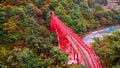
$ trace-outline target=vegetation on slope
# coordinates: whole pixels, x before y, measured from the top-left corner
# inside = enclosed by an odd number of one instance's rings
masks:
[[[96,38],[94,43],[92,43],[93,45],[93,49],[94,49],[96,53],[99,57],[104,68],[119,68],[120,66],[120,31],[115,31],[113,34],[109,35],[104,35],[102,40],[101,40],[98,38]]]
[[[54,11],[57,16],[63,21],[64,21],[66,25],[70,27],[76,33],[82,35],[87,32],[101,27],[120,23],[120,12],[116,10],[112,9],[108,10],[101,10],[103,9],[99,6],[101,5],[96,5],[92,6],[92,9],[88,7],[94,3],[92,2],[95,0],[91,1],[92,3],[88,2],[84,2],[84,0],[74,0],[76,1],[70,0],[23,0],[0,0],[0,67],[5,68],[5,67],[8,68],[8,67],[12,68],[16,67],[21,68],[21,67],[30,68],[44,67],[44,68],[48,67],[52,68],[57,67],[61,68],[68,67],[67,62],[67,54],[64,54],[56,47],[57,43],[56,34],[50,34],[49,29],[50,18],[49,13],[50,11]]]
[[[60,52],[60,50],[56,49],[58,48],[53,45],[56,45],[51,42],[53,41],[52,38],[53,38],[50,34],[48,30],[44,25],[45,22],[43,16],[44,18],[43,11],[36,6],[35,5],[32,1],[20,1],[16,2],[10,1],[4,1],[4,3],[0,4],[0,41],[0,67],[5,68],[11,68],[15,67],[19,68],[23,67],[28,68],[32,68],[45,67],[43,68],[50,67],[66,67],[68,66],[66,60],[67,62],[67,54],[64,54]],[[41,3],[40,1],[39,3]]]

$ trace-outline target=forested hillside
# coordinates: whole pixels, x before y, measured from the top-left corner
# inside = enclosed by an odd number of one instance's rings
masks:
[[[69,67],[67,64],[67,59],[68,55],[63,53],[58,49],[57,44],[56,34],[54,33],[50,33],[49,31],[50,17],[50,11],[54,11],[55,14],[69,27],[76,33],[81,37],[87,32],[95,30],[103,27],[115,25],[120,24],[120,12],[119,10],[111,9],[103,10],[101,6],[94,3],[94,0],[85,1],[83,0],[0,0],[0,68],[48,68],[54,68],[56,67],[61,68],[65,68]],[[76,67],[80,65],[75,65]]]
[[[101,40],[97,38],[95,38],[95,41],[97,41],[91,44],[93,44],[93,48],[99,57],[100,57],[101,61],[102,64],[104,68],[109,68],[107,67],[112,68],[120,68],[120,31],[114,31],[116,32],[112,32],[114,33],[110,35],[104,35],[102,40]]]

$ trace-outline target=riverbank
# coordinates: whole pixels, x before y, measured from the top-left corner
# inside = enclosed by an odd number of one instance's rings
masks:
[[[89,44],[88,45],[92,42],[94,42],[93,38],[96,37],[103,38],[101,37],[105,34],[109,34],[115,31],[116,30],[120,30],[120,25],[113,25],[115,26],[111,26],[103,28],[100,29],[92,32],[90,32],[87,34],[85,34],[87,35],[83,37],[83,41],[87,43],[85,44]]]
[[[107,26],[99,28],[94,30],[90,30],[90,31],[85,33],[82,37],[82,39],[86,36],[96,31],[104,30],[105,29],[113,27],[117,27],[120,26],[120,24],[116,24],[116,25]]]

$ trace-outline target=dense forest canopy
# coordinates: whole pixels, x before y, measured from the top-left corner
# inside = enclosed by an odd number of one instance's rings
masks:
[[[114,9],[108,9],[104,10],[101,6],[101,5],[95,3],[95,0],[0,0],[0,67],[3,68],[19,68],[23,67],[28,68],[42,68],[40,67],[47,68],[47,67],[54,68],[54,67],[63,68],[69,67],[67,64],[67,59],[68,55],[61,52],[57,47],[57,43],[56,34],[54,33],[50,33],[49,31],[50,17],[49,12],[53,10],[55,14],[69,27],[76,33],[81,37],[82,36],[87,32],[95,30],[104,27],[109,26],[116,25],[120,24],[120,11],[113,8]],[[79,65],[74,65],[75,67],[79,67]],[[108,68],[110,66],[112,65],[108,65]],[[118,63],[116,60],[116,64]],[[105,63],[108,64],[108,62]],[[100,54],[102,53],[97,53]],[[99,56],[102,57],[104,56]]]
[[[92,46],[96,53],[96,55],[97,53],[99,57],[100,57],[102,65],[104,66],[102,67],[108,68],[106,67],[119,68],[120,66],[120,31],[114,31],[116,32],[112,32],[114,33],[110,35],[104,35],[102,40],[98,39],[100,38],[95,38],[95,42],[91,44],[93,44],[93,46]]]

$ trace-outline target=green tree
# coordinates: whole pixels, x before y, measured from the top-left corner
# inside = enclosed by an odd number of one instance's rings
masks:
[[[93,8],[95,4],[95,0],[88,0],[88,4],[90,8]]]
[[[6,21],[6,15],[4,11],[4,7],[1,3],[0,5],[0,23],[2,23]]]
[[[109,3],[108,2],[107,0],[102,0],[101,4],[105,6]]]
[[[102,40],[97,41],[99,40],[98,39],[94,40],[97,42],[93,43],[93,48],[98,56],[100,57],[101,62],[103,66],[103,67],[107,67],[112,68],[112,66],[116,66],[120,64],[120,59],[119,61],[120,57],[120,52],[119,54],[120,48],[120,31],[117,31],[115,32],[111,35],[105,35]]]

